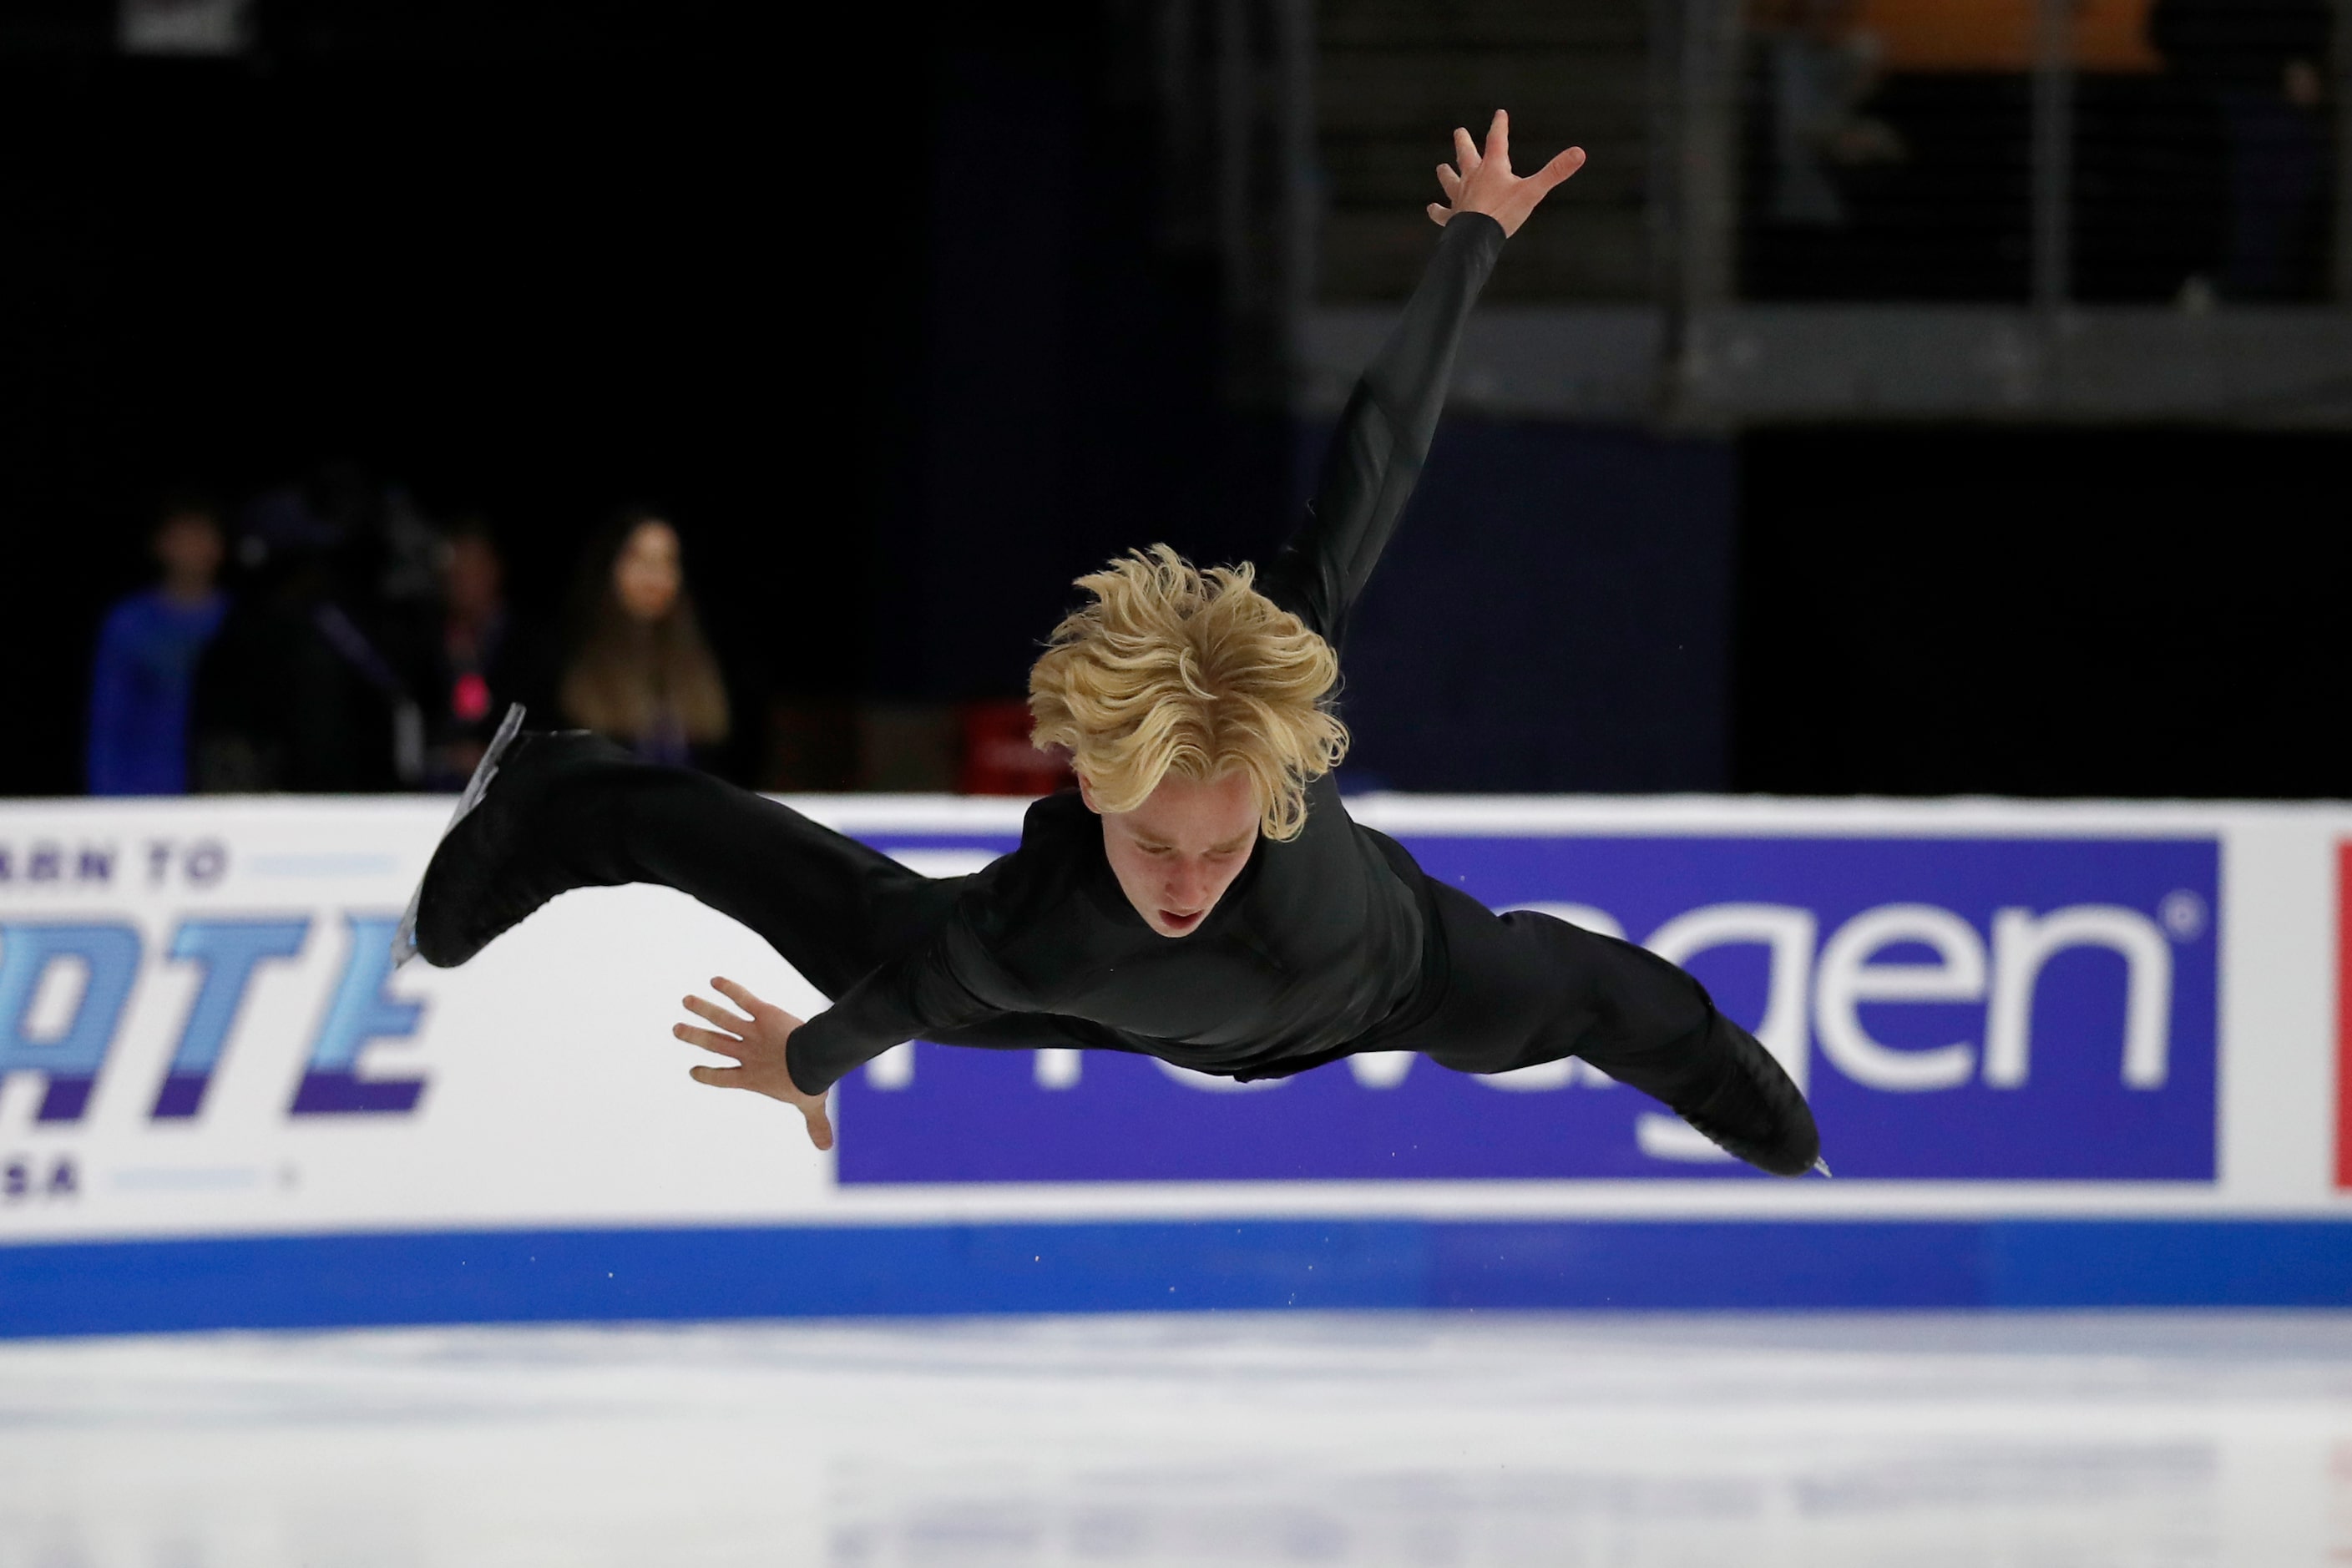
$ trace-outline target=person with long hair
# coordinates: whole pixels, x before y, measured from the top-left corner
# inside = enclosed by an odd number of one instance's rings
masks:
[[[615,742],[647,762],[673,764],[706,760],[730,735],[732,721],[725,683],[686,584],[681,537],[667,515],[646,508],[624,510],[591,542],[574,599],[574,645],[559,688],[558,705],[569,721]]]
[[[1078,786],[1030,807],[1019,847],[973,875],[931,880],[772,801],[680,770],[646,766],[593,737],[521,734],[487,765],[428,867],[394,950],[442,967],[463,963],[550,899],[570,889],[648,881],[678,889],[759,932],[833,1004],[804,1022],[723,977],[712,983],[740,1012],[690,995],[677,1037],[732,1060],[690,1069],[702,1084],[762,1092],[799,1109],[818,1149],[832,1146],[827,1090],[855,1067],[910,1038],[988,1048],[1111,1048],[1238,1080],[1287,1077],[1361,1051],[1420,1051],[1448,1068],[1490,1075],[1576,1056],[1661,1100],[1727,1151],[1772,1173],[1799,1176],[1819,1163],[1811,1110],[1785,1070],[1685,972],[1646,951],[1534,911],[1496,912],[1424,874],[1399,843],[1350,821],[1331,773],[1347,740],[1331,703],[1348,617],[1400,519],[1431,443],[1464,325],[1507,239],[1584,159],[1572,148],[1528,178],[1512,172],[1502,113],[1481,146],[1462,130],[1430,215],[1444,229],[1427,274],[1345,409],[1307,521],[1270,563],[1201,571],[1164,546],[1134,552],[1078,581],[1090,599],[1057,628],[1030,679],[1035,741],[1069,747]]]

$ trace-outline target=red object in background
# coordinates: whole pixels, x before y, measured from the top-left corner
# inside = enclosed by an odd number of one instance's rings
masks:
[[[1030,715],[1025,701],[1005,700],[966,704],[961,710],[961,752],[957,788],[961,794],[1032,796],[1051,794],[1072,784],[1074,776],[1063,752],[1040,751],[1030,743]]]
[[[2337,930],[2338,1119],[2336,1161],[2336,1184],[2340,1189],[2352,1187],[2352,840],[2338,845]]]
[[[478,721],[488,714],[492,696],[484,677],[476,671],[467,671],[458,676],[453,686],[451,696],[451,714],[461,722]]]

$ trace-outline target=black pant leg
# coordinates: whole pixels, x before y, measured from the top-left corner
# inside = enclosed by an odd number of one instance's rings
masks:
[[[1670,1105],[1685,1102],[1719,1073],[1720,1052],[1708,1047],[1716,1030],[1738,1027],[1717,1013],[1703,986],[1678,967],[1635,945],[1591,932],[1541,912],[1518,910],[1498,915],[1454,887],[1430,882],[1446,950],[1445,995],[1431,1017],[1393,1047],[1420,1050],[1443,1066],[1472,1073],[1496,1073],[1574,1056]]]
[[[754,931],[827,998],[836,996],[943,918],[961,879],[930,879],[781,804],[697,772],[640,763],[616,754],[611,761],[578,771],[550,793],[539,837],[583,885],[656,884],[676,889]]]

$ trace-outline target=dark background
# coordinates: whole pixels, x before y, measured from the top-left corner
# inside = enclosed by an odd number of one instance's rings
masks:
[[[433,513],[486,512],[506,540],[519,599],[551,613],[582,539],[617,503],[645,498],[674,510],[742,713],[780,701],[934,701],[1013,695],[1074,575],[1121,548],[1163,538],[1205,561],[1264,553],[1293,516],[1323,430],[1238,397],[1213,259],[1170,236],[1150,104],[1102,8],[901,9],[841,23],[748,23],[718,6],[322,4],[264,7],[259,49],[244,60],[134,60],[111,51],[110,8],[43,3],[0,22],[0,527],[6,540],[0,794],[75,793],[88,650],[100,608],[145,576],[142,536],[163,490],[194,482],[229,499],[340,465],[409,487]],[[1358,781],[1432,788],[2343,796],[2348,789],[2344,438],[2229,432],[1842,428],[1755,432],[1736,440],[1459,418],[1443,433],[1405,537],[1370,595],[1348,666]]]
[[[1815,431],[1759,437],[1744,445],[1734,773],[1744,787],[1788,793],[1979,793],[2181,796],[2343,796],[2352,791],[2351,531],[2345,527],[2348,447],[2343,437],[2210,431]]]

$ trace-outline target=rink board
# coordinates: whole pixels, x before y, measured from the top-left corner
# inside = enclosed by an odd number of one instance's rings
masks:
[[[1350,803],[1439,876],[1499,910],[1531,908],[1650,947],[1687,966],[1807,1087],[1838,1179],[1778,1183],[1723,1159],[1654,1103],[1570,1062],[1477,1079],[1406,1056],[1355,1058],[1283,1083],[1241,1088],[1116,1055],[899,1048],[840,1086],[838,1157],[814,1154],[780,1106],[691,1084],[692,1051],[667,1037],[679,994],[722,973],[802,1013],[823,1002],[757,938],[674,893],[640,888],[568,894],[460,972],[386,971],[383,944],[446,813],[446,802],[403,800],[17,803],[0,807],[0,1332],[48,1333],[195,1326],[1225,1307],[2009,1307],[2352,1302],[2352,1174],[2344,1137],[2352,808],[2325,807],[1372,797]],[[935,876],[971,869],[1018,841],[1020,802],[846,796],[797,805]]]
[[[2352,1226],[2336,1220],[1588,1221],[1260,1221],[1000,1223],[922,1226],[382,1234],[32,1245],[0,1249],[0,1335],[40,1336],[240,1328],[319,1328],[405,1323],[583,1321],[1278,1310],[2051,1310],[2231,1307],[2338,1308],[2352,1302]]]

